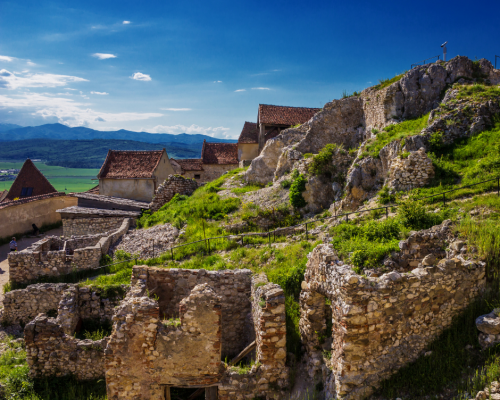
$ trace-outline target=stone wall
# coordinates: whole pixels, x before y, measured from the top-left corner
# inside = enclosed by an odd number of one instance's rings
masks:
[[[65,237],[100,234],[99,233],[114,231],[119,228],[126,218],[122,217],[105,217],[101,218],[77,218],[71,219],[63,218],[63,234]]]
[[[389,186],[397,190],[408,190],[413,188],[422,187],[426,185],[434,175],[434,170],[433,163],[427,155],[424,148],[420,148],[418,151],[410,152],[407,158],[403,158],[399,157],[394,159],[391,163],[389,181]]]
[[[150,205],[150,210],[154,212],[158,211],[162,206],[170,201],[176,193],[183,195],[190,195],[198,188],[198,184],[195,180],[191,179],[178,175],[170,175],[158,188],[156,192]]]
[[[147,289],[151,296],[158,295],[160,318],[167,319],[179,316],[179,306],[182,300],[189,295],[195,286],[206,283],[221,297],[222,315],[222,357],[232,357],[244,349],[249,342],[247,334],[249,328],[246,323],[247,317],[251,312],[250,298],[251,294],[251,271],[245,269],[237,270],[214,271],[158,268],[139,266],[134,266],[131,282],[135,284],[140,279],[145,281]]]
[[[46,313],[50,311],[57,312],[58,307],[64,293],[68,288],[74,286],[63,283],[56,284],[42,283],[28,286],[26,289],[13,290],[4,294],[2,321],[8,324],[26,323],[41,313]]]
[[[252,278],[252,308],[253,322],[255,329],[256,353],[255,360],[256,364],[245,374],[232,368],[228,368],[219,386],[219,400],[238,400],[258,398],[275,399],[283,399],[285,394],[284,389],[289,385],[289,369],[286,365],[286,328],[285,299],[283,289],[278,285],[269,283],[265,274]]]
[[[320,245],[310,254],[300,299],[301,307],[300,331],[306,351],[307,368],[310,376],[323,380],[327,398],[361,399],[369,395],[379,384],[403,366],[415,360],[425,352],[426,346],[451,324],[452,318],[463,310],[485,287],[485,264],[465,258],[461,251],[448,253],[448,258],[442,258],[442,253],[424,255],[442,239],[426,241],[430,234],[442,237],[446,234],[449,222],[431,231],[424,231],[401,244],[401,248],[418,258],[424,257],[418,267],[407,273],[393,271],[378,277],[363,277],[355,273],[350,265],[346,265],[339,260],[332,245]],[[326,298],[331,302],[333,328],[330,348],[325,348],[318,333],[325,333],[327,309]],[[460,248],[455,241],[450,247]],[[421,251],[418,243],[423,245]]]
[[[107,392],[109,400],[126,399],[164,399],[165,385],[182,386],[209,386],[218,383],[223,372],[221,360],[221,298],[206,284],[197,285],[186,298],[180,302],[180,321],[161,321],[159,304],[154,300],[146,296],[146,280],[140,280],[133,288],[114,316],[114,328],[105,352]]]
[[[107,253],[110,246],[126,233],[130,225],[131,219],[125,219],[117,230],[96,235],[92,235],[74,238],[65,241],[56,237],[49,237],[35,243],[23,251],[8,253],[9,271],[9,278],[12,283],[26,283],[37,279],[41,276],[56,276],[68,274],[77,270],[83,270],[99,268],[99,262],[102,255]]]
[[[123,298],[126,291],[123,287],[120,294],[105,297],[101,296],[101,290],[97,288],[81,287],[75,285],[63,283],[43,283],[31,285],[24,289],[13,290],[5,294],[2,321],[10,324],[14,324],[22,322],[26,323],[41,313],[56,312],[58,320],[62,319],[75,318],[77,323],[80,319],[93,319],[102,321],[111,320],[115,308]]]
[[[32,321],[26,325],[24,332],[28,365],[30,369],[30,375],[34,377],[74,375],[77,379],[82,380],[96,379],[104,377],[104,363],[103,359],[104,349],[107,344],[107,338],[98,341],[86,340],[80,340],[65,333],[62,326],[53,318],[48,318],[45,314],[41,314]]]

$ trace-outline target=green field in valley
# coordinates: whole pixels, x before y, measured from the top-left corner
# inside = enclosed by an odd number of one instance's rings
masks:
[[[58,191],[63,191],[67,193],[72,192],[81,192],[86,191],[98,184],[98,180],[91,180],[95,179],[100,169],[68,168],[56,166],[49,166],[41,162],[37,162],[33,162],[55,188]],[[13,168],[18,169],[22,168],[23,162],[4,162],[0,161],[0,169],[9,169]],[[8,190],[15,181],[0,181],[0,190]]]

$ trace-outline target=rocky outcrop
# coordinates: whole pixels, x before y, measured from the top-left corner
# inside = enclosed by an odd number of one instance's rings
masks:
[[[268,141],[261,155],[252,161],[251,165],[245,176],[247,181],[265,183],[279,179],[291,171],[296,163],[306,153],[316,153],[328,143],[344,144],[346,149],[359,146],[363,141],[372,137],[371,129],[382,129],[387,125],[407,119],[418,117],[439,107],[444,90],[458,80],[469,82],[478,80],[496,84],[500,82],[500,71],[494,69],[490,62],[484,59],[474,62],[466,57],[458,56],[446,63],[441,61],[431,64],[417,67],[408,72],[398,81],[381,90],[377,86],[366,89],[358,96],[330,102],[308,122],[297,128],[285,130],[273,140]],[[378,189],[387,177],[392,160],[404,151],[416,151],[422,148],[427,149],[427,138],[416,135],[408,139],[404,147],[397,142],[391,143],[380,152],[380,160],[357,160],[349,174],[346,187],[348,200],[343,202],[343,206],[356,207]],[[467,131],[474,133],[484,129],[490,120],[479,111],[473,121],[466,121]],[[444,121],[430,130],[440,129],[449,132],[453,131]],[[435,112],[431,115],[429,128],[433,127]],[[491,104],[487,107],[492,109],[495,104]],[[462,133],[465,129],[458,128]]]

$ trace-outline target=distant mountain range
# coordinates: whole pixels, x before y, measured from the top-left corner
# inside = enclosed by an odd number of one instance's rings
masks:
[[[203,143],[203,139],[212,142],[217,142],[236,143],[236,140],[222,139],[213,138],[207,135],[182,133],[177,135],[171,134],[153,134],[145,132],[136,132],[124,130],[114,131],[100,131],[83,127],[77,127],[71,128],[61,124],[56,123],[32,127],[22,127],[12,124],[0,124],[0,142],[25,140],[31,139],[70,140],[88,140],[99,139],[130,140],[148,143],[171,143],[177,145],[183,144],[190,145]]]
[[[182,143],[179,145],[171,143],[147,143],[134,141],[97,139],[91,140],[61,140],[39,139],[31,139],[29,140],[2,142],[0,145],[0,159],[4,161],[20,161],[28,158],[43,160],[46,164],[71,168],[101,168],[109,149],[120,150],[158,150],[165,147],[169,158],[200,158],[202,146],[202,142],[188,145]]]

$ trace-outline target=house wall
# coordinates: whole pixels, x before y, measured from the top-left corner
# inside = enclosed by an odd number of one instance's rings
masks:
[[[259,144],[257,143],[239,143],[238,146],[238,159],[239,161],[244,160],[252,160],[258,156],[259,154]]]
[[[238,168],[240,166],[237,164],[229,164],[225,165],[213,164],[203,164],[204,171],[202,171],[201,177],[201,181],[206,182],[213,181],[221,176],[225,173],[234,169]]]
[[[63,196],[37,200],[21,204],[11,206],[0,209],[0,238],[24,233],[32,230],[32,223],[36,224],[39,228],[45,225],[54,224],[61,221],[61,216],[56,210],[72,206],[76,206],[78,199],[74,197]]]
[[[110,196],[148,202],[152,201],[155,189],[155,180],[151,178],[152,179],[113,179],[103,178],[99,180],[99,192],[101,195]]]
[[[171,175],[175,174],[175,172],[172,166],[168,157],[167,153],[165,152],[162,156],[162,157],[153,175],[157,180],[156,189],[161,184],[167,179],[169,175]]]

